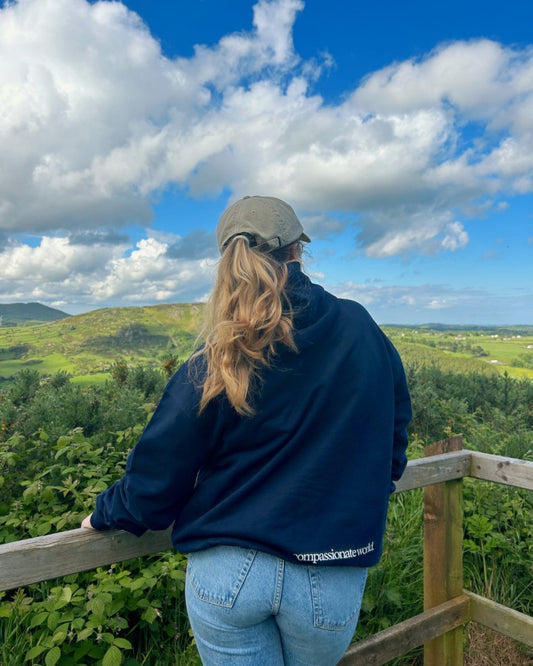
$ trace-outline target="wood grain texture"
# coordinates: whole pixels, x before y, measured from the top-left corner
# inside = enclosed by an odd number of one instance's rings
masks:
[[[462,521],[463,516],[462,503],[462,478],[424,488],[424,610],[428,610],[461,595],[463,584],[462,545],[463,532]],[[459,627],[426,643],[424,650],[424,666],[460,666],[463,662],[463,628]],[[436,443],[426,448],[424,452],[426,456],[438,456],[462,450],[462,438],[457,436]]]
[[[470,476],[478,479],[482,479],[529,490],[533,490],[533,462],[478,452],[471,452],[471,467]]]
[[[148,532],[139,537],[123,531],[116,530],[101,532],[82,528],[54,534],[0,545],[0,590],[5,590],[82,571],[88,570],[135,557],[161,552],[171,548],[170,529],[162,532]]]
[[[400,656],[442,634],[460,626],[469,620],[469,601],[466,596],[461,596],[442,604],[380,632],[370,637],[352,644],[339,663],[339,666],[379,666],[391,660]]]
[[[469,474],[471,462],[471,452],[462,450],[438,455],[433,455],[428,458],[417,459],[409,462],[401,478],[396,484],[396,493],[403,492],[416,488],[456,479],[460,479]]]
[[[473,593],[465,592],[471,603],[471,619],[491,629],[501,633],[529,646],[533,648],[533,617],[531,617]]]

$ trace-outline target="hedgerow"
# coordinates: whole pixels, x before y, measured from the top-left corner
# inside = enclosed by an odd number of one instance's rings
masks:
[[[27,370],[0,397],[0,522],[0,543],[4,543],[79,527],[80,521],[92,510],[97,494],[121,475],[129,452],[135,444],[158,399],[165,380],[163,372],[158,382],[151,371],[117,367],[113,381],[100,388],[77,387],[65,376],[42,378]],[[39,664],[65,666],[72,664],[135,665],[199,664],[186,616],[183,595],[186,557],[170,551],[158,555],[133,560],[0,594],[0,663],[4,666]],[[465,447],[533,460],[533,384],[503,376],[460,375],[425,366],[407,368],[415,415],[411,428],[410,458],[420,457],[426,444],[462,432]],[[466,587],[523,612],[533,614],[533,586],[530,570],[533,553],[533,497],[528,492],[467,479],[464,484],[464,563]],[[357,638],[372,634],[422,610],[422,489],[392,496],[382,562],[371,570],[363,603]],[[403,663],[414,663],[412,655]]]

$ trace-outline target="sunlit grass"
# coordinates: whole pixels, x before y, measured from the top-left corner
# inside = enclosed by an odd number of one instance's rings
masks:
[[[35,366],[41,374],[54,374],[61,370],[75,376],[85,376],[93,373],[106,374],[117,359],[123,359],[130,363],[154,367],[160,366],[164,357],[170,354],[184,358],[190,354],[201,326],[203,306],[196,304],[169,304],[143,307],[106,308],[46,324],[0,328],[0,377],[9,378],[27,367]],[[121,337],[121,333],[134,326],[140,328],[142,333],[138,342],[125,336]]]
[[[74,383],[83,386],[98,386],[103,385],[106,381],[110,381],[112,377],[110,373],[93,373],[95,374],[79,375],[72,378],[72,383]]]

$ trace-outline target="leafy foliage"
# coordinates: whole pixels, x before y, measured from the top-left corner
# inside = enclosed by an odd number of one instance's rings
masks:
[[[84,663],[121,664],[125,652],[135,655],[152,653],[156,649],[172,655],[166,663],[175,663],[174,652],[188,653],[190,640],[183,599],[185,557],[169,551],[153,558],[136,559],[92,572],[65,577],[59,581],[30,586],[5,597],[0,613],[3,623],[0,628],[0,664],[21,664],[20,650],[15,658],[11,642],[21,635],[25,636],[24,662],[67,665]],[[3,444],[0,453],[0,464],[9,474],[3,489],[4,499],[11,498],[9,509],[0,516],[0,543],[79,527],[81,519],[91,511],[97,494],[111,484],[123,470],[128,453],[140,434],[142,425],[115,434],[107,445],[97,447],[78,430],[55,441],[42,429],[31,438],[12,437]],[[132,657],[126,662],[131,665],[143,663]]]
[[[92,510],[96,495],[121,475],[125,462],[161,392],[168,371],[142,366],[132,367],[120,358],[113,367],[112,379],[100,388],[75,386],[65,372],[44,378],[28,368],[0,395],[0,543],[78,527],[82,518]],[[168,551],[156,557],[140,558],[4,594],[0,609],[0,663],[7,666],[24,663],[49,665],[92,664],[135,666],[141,664],[200,664],[189,631],[183,599],[185,557]],[[533,383],[501,374],[455,373],[434,365],[411,364],[406,367],[415,410],[411,431],[410,458],[421,457],[425,445],[461,431],[467,448],[533,460]],[[529,569],[533,551],[532,493],[467,479],[464,484],[465,587],[529,614],[533,613],[533,585]],[[422,530],[423,492],[417,489],[391,498],[383,559],[370,573],[356,637],[369,635],[422,611]]]
[[[47,434],[54,438],[80,427],[87,436],[100,434],[105,438],[105,433],[125,429],[137,423],[144,423],[148,412],[152,410],[162,392],[166,380],[163,372],[152,368],[135,367],[131,369],[124,361],[120,360],[113,365],[112,381],[100,386],[84,386],[72,383],[65,372],[60,372],[48,378],[44,378],[35,370],[23,370],[16,375],[13,382],[0,396],[0,442],[14,433],[29,437],[45,423]]]

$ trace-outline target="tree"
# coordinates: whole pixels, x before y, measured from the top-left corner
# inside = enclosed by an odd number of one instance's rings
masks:
[[[19,406],[32,398],[36,393],[39,388],[41,376],[37,370],[23,369],[15,375],[14,381],[8,396],[11,401],[14,405]]]
[[[128,378],[129,373],[129,369],[127,363],[123,359],[119,359],[112,365],[111,370],[111,375],[113,379],[118,386],[124,386]]]

